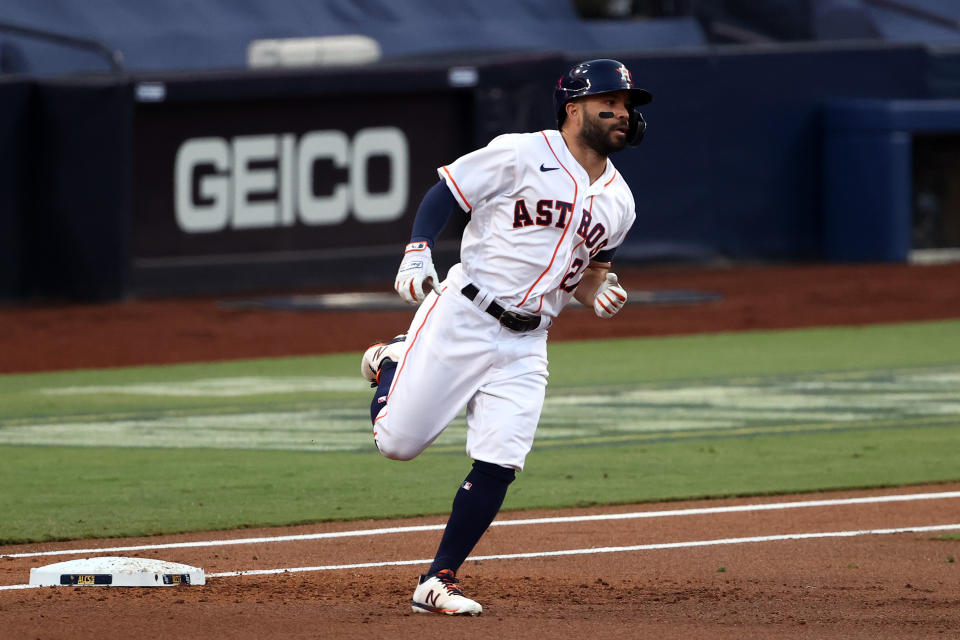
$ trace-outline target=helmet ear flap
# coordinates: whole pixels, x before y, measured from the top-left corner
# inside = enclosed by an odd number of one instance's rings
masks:
[[[629,145],[636,146],[640,144],[644,136],[646,128],[646,123],[641,113],[638,108],[632,108],[630,112],[627,139]]]

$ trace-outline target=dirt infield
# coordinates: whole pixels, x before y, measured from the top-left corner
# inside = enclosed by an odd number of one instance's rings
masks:
[[[101,305],[37,305],[0,311],[0,373],[44,371],[85,367],[103,367],[359,351],[375,340],[395,335],[408,327],[413,311],[359,312],[269,311],[231,308],[216,298],[137,300]],[[932,266],[874,265],[778,267],[617,269],[626,288],[634,290],[690,290],[722,294],[722,300],[691,306],[632,306],[611,321],[599,321],[586,309],[569,309],[551,329],[551,340],[690,333],[928,320],[960,317],[960,264]]]
[[[742,500],[502,514],[499,520],[659,511],[673,514],[653,518],[492,527],[475,551],[477,556],[581,549],[580,555],[470,561],[461,570],[464,589],[486,607],[481,619],[458,619],[412,614],[408,605],[418,566],[383,566],[208,578],[207,586],[147,589],[58,587],[0,592],[1,636],[13,638],[120,638],[143,637],[286,638],[421,638],[434,632],[472,638],[591,637],[740,639],[745,638],[956,638],[960,626],[960,542],[937,540],[935,532],[852,535],[869,530],[941,525],[960,522],[958,484],[908,489]],[[437,530],[296,541],[261,541],[245,545],[173,548],[118,553],[192,564],[210,573],[323,567],[427,559],[441,536]],[[297,535],[441,524],[441,518],[399,521],[346,523],[88,543],[66,543],[0,548],[0,554],[84,548]],[[680,515],[684,510],[868,496],[949,492],[953,497],[899,502],[821,506],[774,510]],[[119,555],[112,552],[0,559],[0,584],[23,584],[30,568],[81,556]],[[637,545],[678,547],[590,553],[590,549]],[[844,535],[806,539],[744,540],[785,534]]]
[[[425,638],[437,633],[476,638],[589,637],[604,635],[633,638],[960,638],[960,542],[939,540],[939,531],[879,533],[875,531],[960,524],[960,497],[941,495],[924,499],[625,518],[493,527],[474,555],[533,554],[573,550],[579,553],[469,562],[461,569],[465,591],[485,605],[481,619],[455,619],[411,614],[408,602],[420,564],[210,577],[206,586],[163,589],[83,588],[1,589],[26,582],[30,567],[95,555],[154,557],[203,567],[209,573],[420,561],[431,557],[441,532],[370,534],[361,530],[443,523],[443,519],[347,523],[123,540],[0,547],[0,638],[121,638],[144,637],[213,638]],[[210,299],[134,301],[100,306],[38,306],[0,311],[0,373],[354,351],[405,327],[412,312],[284,312],[229,309]],[[551,331],[553,340],[941,319],[960,316],[960,265],[918,267],[889,265],[706,269],[627,269],[620,276],[630,289],[679,289],[721,293],[722,300],[696,306],[631,306],[617,319],[602,323],[585,310],[570,310]],[[866,492],[571,510],[560,513],[505,513],[497,520],[681,510],[874,496],[957,492],[960,484]],[[54,550],[312,534],[359,530],[347,537],[149,550],[22,557],[2,556]]]

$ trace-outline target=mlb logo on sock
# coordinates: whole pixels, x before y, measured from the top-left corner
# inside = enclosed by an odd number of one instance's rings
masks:
[[[469,491],[472,487],[472,483],[471,482],[465,481],[462,486],[462,489]]]

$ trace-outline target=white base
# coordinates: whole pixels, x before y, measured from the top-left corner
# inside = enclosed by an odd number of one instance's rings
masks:
[[[165,587],[187,585],[205,585],[205,574],[203,569],[183,564],[169,562],[153,559],[121,557],[96,557],[62,562],[31,569],[29,584],[35,586],[117,586],[140,587]]]

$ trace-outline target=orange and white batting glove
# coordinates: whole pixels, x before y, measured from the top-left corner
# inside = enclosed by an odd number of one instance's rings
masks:
[[[431,251],[427,242],[412,242],[406,245],[404,255],[399,267],[394,286],[401,298],[410,304],[417,305],[421,303],[428,293],[430,288],[438,286],[439,278],[432,262]]]
[[[597,316],[605,319],[610,318],[620,311],[627,302],[627,292],[618,282],[616,273],[608,273],[605,280],[598,288],[594,302],[594,310]]]

